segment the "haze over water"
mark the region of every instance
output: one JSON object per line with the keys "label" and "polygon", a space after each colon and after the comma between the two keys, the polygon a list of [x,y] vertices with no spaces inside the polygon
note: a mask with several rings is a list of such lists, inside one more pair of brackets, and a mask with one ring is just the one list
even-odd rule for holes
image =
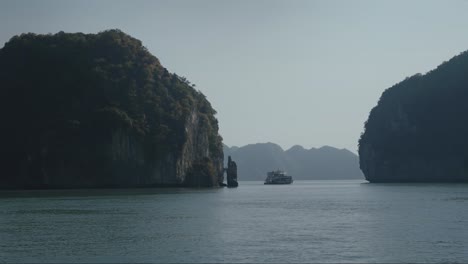
{"label": "haze over water", "polygon": [[0,250],[1,260],[8,263],[17,262],[106,262],[256,262],[260,263],[303,262],[468,262],[468,254],[465,249],[468,242],[468,189],[466,184],[369,184],[360,180],[350,181],[296,181],[291,185],[276,186],[264,185],[260,182],[241,182],[241,189],[150,189],[90,190],[13,191],[0,193]]}

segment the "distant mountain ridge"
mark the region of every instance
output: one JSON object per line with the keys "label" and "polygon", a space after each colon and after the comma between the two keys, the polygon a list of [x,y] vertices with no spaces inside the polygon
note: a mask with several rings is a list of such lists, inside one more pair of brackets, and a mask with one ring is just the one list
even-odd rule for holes
{"label": "distant mountain ridge", "polygon": [[359,168],[359,159],[357,155],[346,149],[339,149],[328,146],[317,148],[306,149],[299,145],[296,145],[287,150],[283,150],[280,146],[274,143],[273,142],[252,144],[240,147],[229,147],[223,144],[223,148],[225,157],[231,156],[238,166],[238,176],[239,180],[264,180],[267,172],[276,169],[282,169],[288,172],[295,180],[356,179],[363,179],[364,177]]}

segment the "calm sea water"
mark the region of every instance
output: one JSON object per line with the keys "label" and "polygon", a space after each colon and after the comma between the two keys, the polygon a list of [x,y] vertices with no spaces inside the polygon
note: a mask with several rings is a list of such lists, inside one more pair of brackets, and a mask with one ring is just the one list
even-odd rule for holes
{"label": "calm sea water", "polygon": [[0,262],[103,262],[107,263],[114,262],[247,262],[251,263],[312,262],[468,262],[468,184],[369,184],[362,181],[297,181],[290,185],[275,186],[264,185],[260,182],[241,182],[238,189],[137,189],[115,190],[68,190],[0,192]]}

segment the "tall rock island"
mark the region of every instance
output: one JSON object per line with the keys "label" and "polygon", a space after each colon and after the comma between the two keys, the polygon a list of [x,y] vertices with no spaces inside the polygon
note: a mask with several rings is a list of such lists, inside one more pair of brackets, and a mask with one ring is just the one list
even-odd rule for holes
{"label": "tall rock island", "polygon": [[227,187],[238,187],[237,174],[237,164],[231,158],[231,156],[228,156],[228,166],[226,170],[227,174]]}
{"label": "tall rock island", "polygon": [[223,177],[223,156],[222,139],[218,133],[218,124],[215,111],[202,93],[198,91],[183,77],[170,73],[162,66],[157,58],[150,54],[140,41],[118,30],[109,30],[98,34],[66,33],[61,32],[53,35],[24,34],[11,38],[0,51],[0,108],[2,127],[0,131],[0,188],[63,188],[153,186],[217,186]]}
{"label": "tall rock island", "polygon": [[365,131],[360,138],[359,147],[360,166],[367,180],[373,182],[468,182],[468,124],[466,120],[468,113],[468,52],[464,52],[441,65],[424,75],[418,74],[406,79],[383,92],[377,106],[373,108],[365,125]]}

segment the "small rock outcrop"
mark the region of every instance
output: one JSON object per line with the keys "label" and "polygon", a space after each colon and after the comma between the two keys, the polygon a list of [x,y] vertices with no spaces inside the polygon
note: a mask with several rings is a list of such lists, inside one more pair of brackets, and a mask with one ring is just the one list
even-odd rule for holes
{"label": "small rock outcrop", "polygon": [[464,52],[441,65],[424,75],[418,74],[406,79],[383,92],[377,106],[373,108],[365,125],[365,131],[360,138],[359,147],[360,167],[368,181],[373,182],[468,182],[468,125],[465,120],[468,115],[468,53]]}
{"label": "small rock outcrop", "polygon": [[232,161],[231,156],[229,156],[228,159],[228,167],[226,171],[227,171],[227,187],[238,187],[237,174],[237,166],[236,162]]}
{"label": "small rock outcrop", "polygon": [[223,174],[223,158],[222,139],[218,133],[218,122],[215,117],[216,112],[203,94],[195,89],[187,79],[167,71],[154,56],[150,54],[140,41],[118,30],[109,30],[97,34],[69,33],[60,32],[52,35],[23,34],[15,36],[0,49],[0,115],[4,125],[0,131],[0,188],[59,188],[157,186],[216,186]]}

